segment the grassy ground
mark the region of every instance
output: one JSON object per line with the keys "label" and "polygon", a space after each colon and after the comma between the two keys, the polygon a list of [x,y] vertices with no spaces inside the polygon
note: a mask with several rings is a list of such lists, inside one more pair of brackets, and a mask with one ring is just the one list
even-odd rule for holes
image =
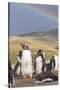
{"label": "grassy ground", "polygon": [[44,52],[46,56],[46,60],[49,60],[50,59],[52,55],[57,54],[57,50],[55,48],[57,45],[57,41],[49,40],[35,39],[37,38],[31,37],[10,37],[9,40],[9,58],[12,64],[15,64],[17,60],[16,56],[18,55],[20,49],[21,51],[22,49],[22,48],[20,44],[21,43],[28,43],[30,49],[32,53],[33,61],[34,59],[34,58],[38,50],[38,49],[42,49]]}

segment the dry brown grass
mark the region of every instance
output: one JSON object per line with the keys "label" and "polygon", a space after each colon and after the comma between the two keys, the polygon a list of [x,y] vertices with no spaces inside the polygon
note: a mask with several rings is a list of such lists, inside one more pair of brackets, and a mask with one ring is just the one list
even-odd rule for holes
{"label": "dry brown grass", "polygon": [[10,52],[9,56],[11,63],[16,63],[17,60],[16,55],[18,55],[19,50],[22,50],[22,48],[20,44],[21,43],[28,43],[30,49],[32,53],[33,58],[34,58],[36,53],[37,53],[38,49],[41,49],[39,48],[43,49],[44,53],[45,51],[46,58],[47,60],[51,58],[52,55],[57,54],[57,49],[54,48],[57,46],[57,41],[46,41],[40,40],[36,40],[32,37],[10,37],[9,42],[9,54]]}

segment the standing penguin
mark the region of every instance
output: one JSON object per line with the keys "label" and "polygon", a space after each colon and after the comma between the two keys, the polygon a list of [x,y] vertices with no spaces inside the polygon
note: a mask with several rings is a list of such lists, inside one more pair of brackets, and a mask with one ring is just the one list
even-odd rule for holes
{"label": "standing penguin", "polygon": [[17,62],[15,66],[14,72],[16,75],[20,75],[21,69],[21,63],[22,51],[20,50],[18,55],[17,56]]}
{"label": "standing penguin", "polygon": [[13,70],[11,66],[10,60],[8,60],[8,87],[11,88],[9,87],[14,87],[15,86],[15,82]]}
{"label": "standing penguin", "polygon": [[59,59],[57,55],[54,55],[55,62],[55,66],[54,71],[58,71],[59,67]]}
{"label": "standing penguin", "polygon": [[37,53],[36,62],[36,74],[38,74],[44,71],[45,67],[45,55],[44,55],[42,50],[40,48]]}
{"label": "standing penguin", "polygon": [[52,58],[50,60],[50,64],[51,70],[56,71],[58,71],[59,65],[59,60],[57,55],[56,55],[52,56]]}
{"label": "standing penguin", "polygon": [[25,80],[25,78],[29,78],[32,79],[32,58],[31,51],[29,49],[28,45],[26,43],[23,47],[22,55],[21,60],[21,71],[24,78]]}

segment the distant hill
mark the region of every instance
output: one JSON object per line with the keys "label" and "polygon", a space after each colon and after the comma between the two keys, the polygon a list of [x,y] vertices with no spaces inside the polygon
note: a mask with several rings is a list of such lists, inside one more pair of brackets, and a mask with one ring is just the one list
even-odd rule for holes
{"label": "distant hill", "polygon": [[58,29],[54,29],[54,30],[45,31],[37,32],[28,33],[20,35],[18,36],[24,37],[28,37],[26,36],[33,37],[40,39],[48,39],[53,40],[51,39],[58,40]]}

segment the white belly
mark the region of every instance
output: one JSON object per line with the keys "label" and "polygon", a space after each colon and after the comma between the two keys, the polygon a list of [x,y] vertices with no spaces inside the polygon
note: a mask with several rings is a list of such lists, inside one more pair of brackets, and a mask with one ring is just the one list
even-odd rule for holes
{"label": "white belly", "polygon": [[23,75],[23,76],[29,74],[27,75],[32,75],[32,58],[31,53],[27,50],[25,50],[22,55],[21,64],[21,71]]}
{"label": "white belly", "polygon": [[55,60],[55,66],[54,70],[57,71],[59,67],[59,59],[57,55],[54,56]]}
{"label": "white belly", "polygon": [[58,60],[55,60],[55,66],[54,70],[56,70],[57,72],[59,65],[58,64]]}
{"label": "white belly", "polygon": [[17,75],[20,75],[20,71],[21,69],[19,65],[16,72]]}
{"label": "white belly", "polygon": [[36,74],[38,74],[42,72],[42,58],[40,56],[36,58]]}

